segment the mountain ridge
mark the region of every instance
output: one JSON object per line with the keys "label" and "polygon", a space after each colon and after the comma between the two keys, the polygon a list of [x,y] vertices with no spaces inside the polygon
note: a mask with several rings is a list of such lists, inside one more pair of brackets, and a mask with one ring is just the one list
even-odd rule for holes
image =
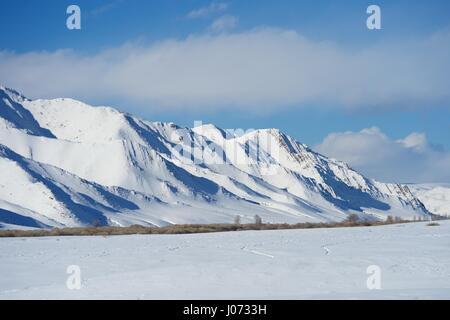
{"label": "mountain ridge", "polygon": [[[411,219],[417,216],[427,217],[431,214],[411,192],[406,185],[382,183],[365,177],[343,162],[325,157],[277,129],[262,129],[236,134],[209,124],[186,129],[172,123],[150,122],[109,107],[94,107],[73,99],[29,100],[18,92],[0,87],[0,120],[10,123],[4,111],[10,108],[26,113],[28,121],[0,126],[0,146],[10,154],[14,154],[37,166],[57,168],[60,177],[42,177],[65,187],[70,183],[75,191],[66,193],[60,208],[71,206],[87,206],[86,211],[99,212],[95,219],[83,219],[81,212],[76,213],[70,224],[88,225],[94,223],[102,225],[128,225],[133,223],[155,225],[164,225],[178,223],[197,223],[232,222],[237,214],[242,216],[243,222],[250,222],[256,213],[268,222],[340,221],[355,212],[365,219],[383,219],[390,215]],[[29,197],[17,190],[15,205],[26,210],[15,213],[28,218]],[[131,204],[126,208],[111,210],[104,202],[109,197]],[[82,189],[95,187],[104,195],[92,194],[90,202],[80,194]],[[10,182],[0,179],[0,201],[7,197]],[[5,165],[14,160],[4,155],[0,159]],[[54,225],[66,225],[56,216]],[[73,214],[76,209],[67,209],[67,214]],[[46,214],[32,210],[37,216]]]}

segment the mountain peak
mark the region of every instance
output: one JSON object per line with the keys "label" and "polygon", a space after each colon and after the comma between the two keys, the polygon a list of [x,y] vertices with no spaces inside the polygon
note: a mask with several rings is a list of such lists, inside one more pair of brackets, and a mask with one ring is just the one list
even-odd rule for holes
{"label": "mountain peak", "polygon": [[30,101],[16,91],[14,90],[2,87],[0,91],[0,127],[18,129],[32,135],[41,135],[46,137],[53,138],[53,134],[48,130],[41,127],[28,109],[24,108],[23,104]]}
{"label": "mountain peak", "polygon": [[192,129],[192,131],[200,135],[204,136],[210,140],[216,142],[221,142],[225,140],[235,137],[231,133],[224,130],[214,125],[215,124],[204,124],[197,126]]}
{"label": "mountain peak", "polygon": [[16,101],[21,101],[30,100],[24,96],[24,95],[13,89],[0,85],[0,95],[1,93],[5,96],[6,95],[12,99]]}

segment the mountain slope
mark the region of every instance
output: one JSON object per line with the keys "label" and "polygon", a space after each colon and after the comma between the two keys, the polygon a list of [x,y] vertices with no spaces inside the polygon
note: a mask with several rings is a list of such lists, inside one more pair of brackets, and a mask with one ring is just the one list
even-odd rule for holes
{"label": "mountain slope", "polygon": [[414,195],[422,202],[429,211],[437,215],[444,216],[450,216],[450,184],[417,184],[413,185],[408,185]]}
{"label": "mountain slope", "polygon": [[[368,219],[384,219],[388,214],[409,219],[430,214],[420,201],[412,194],[407,186],[382,183],[366,178],[342,162],[324,157],[276,129],[257,130],[249,132],[233,133],[208,124],[193,128],[183,128],[171,123],[149,122],[107,107],[93,107],[73,99],[29,100],[12,90],[0,89],[1,95],[5,97],[0,103],[0,117],[6,125],[0,127],[1,158],[6,163],[21,167],[12,172],[10,178],[27,175],[41,184],[42,194],[52,193],[55,203],[50,203],[44,198],[24,196],[13,201],[6,195],[13,186],[8,178],[3,182],[6,192],[0,198],[4,203],[14,203],[16,210],[10,206],[3,210],[36,219],[24,211],[38,213],[37,220],[46,225],[84,225],[93,223],[126,225],[134,223],[158,225],[177,223],[197,223],[232,222],[236,215],[241,215],[244,222],[251,221],[256,213],[268,222],[337,221],[344,219],[352,212]],[[98,190],[87,198],[79,195],[93,189]],[[125,205],[115,207],[110,201]],[[50,216],[52,221],[39,218]]]}
{"label": "mountain slope", "polygon": [[28,134],[37,135],[48,137],[53,137],[50,131],[42,128],[29,111],[23,107],[22,103],[26,101],[27,99],[15,91],[0,86],[0,128],[14,128],[21,129],[28,133]]}

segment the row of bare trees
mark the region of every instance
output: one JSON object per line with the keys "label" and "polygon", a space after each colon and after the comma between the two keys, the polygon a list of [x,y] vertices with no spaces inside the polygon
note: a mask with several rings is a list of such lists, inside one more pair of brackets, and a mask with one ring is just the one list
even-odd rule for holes
{"label": "row of bare trees", "polygon": [[[254,224],[257,225],[262,225],[263,223],[262,219],[259,215],[255,215],[254,218]],[[237,225],[241,225],[241,217],[240,215],[236,215],[234,220],[234,224]]]}

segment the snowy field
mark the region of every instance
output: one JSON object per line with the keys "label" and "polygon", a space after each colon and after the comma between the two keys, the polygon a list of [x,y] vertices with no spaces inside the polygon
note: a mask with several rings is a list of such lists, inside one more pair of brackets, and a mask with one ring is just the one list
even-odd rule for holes
{"label": "snowy field", "polygon": [[[351,299],[355,298],[372,299],[425,299],[429,298],[450,299],[450,221],[441,221],[439,227],[430,227],[423,223],[406,224],[364,228],[234,232],[226,233],[183,235],[143,235],[102,237],[24,238],[0,239],[0,299],[107,299],[306,299]],[[81,290],[69,290],[65,284],[69,276],[66,272],[69,265],[79,265],[81,272]],[[379,265],[381,290],[369,290],[366,283],[369,276],[366,269],[372,265]]]}

